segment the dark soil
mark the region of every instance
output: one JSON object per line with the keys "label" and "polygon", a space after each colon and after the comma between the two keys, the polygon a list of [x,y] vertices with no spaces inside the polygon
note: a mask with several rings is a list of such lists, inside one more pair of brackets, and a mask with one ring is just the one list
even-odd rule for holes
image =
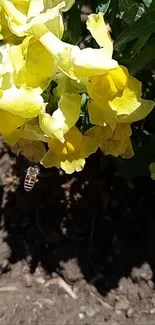
{"label": "dark soil", "polygon": [[119,325],[155,325],[155,292],[154,288],[155,274],[155,183],[148,178],[130,179],[122,179],[115,176],[110,166],[106,167],[101,173],[98,156],[93,156],[89,159],[83,172],[69,176],[55,169],[49,170],[42,170],[38,181],[31,193],[26,193],[23,188],[24,175],[28,164],[23,158],[16,159],[1,142],[0,147],[0,173],[1,177],[0,196],[1,200],[0,217],[0,325],[60,325]]}

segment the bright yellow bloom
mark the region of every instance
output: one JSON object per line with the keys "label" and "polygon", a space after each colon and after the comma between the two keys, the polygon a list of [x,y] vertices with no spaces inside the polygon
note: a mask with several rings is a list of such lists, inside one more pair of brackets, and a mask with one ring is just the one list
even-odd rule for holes
{"label": "bright yellow bloom", "polygon": [[[98,15],[90,15],[87,23],[87,27],[95,38],[99,45],[104,46],[104,48],[95,49],[89,48],[83,49],[81,50],[78,46],[74,46],[70,44],[63,42],[46,26],[40,23],[39,29],[35,24],[31,30],[31,32],[35,38],[39,40],[52,55],[54,55],[57,61],[57,67],[64,73],[68,76],[73,79],[79,79],[91,76],[104,74],[111,70],[115,69],[118,65],[116,61],[112,59],[112,53],[113,45],[104,22],[103,16],[100,12]],[[103,40],[101,43],[101,34],[102,33]]]}
{"label": "bright yellow bloom", "polygon": [[[6,25],[6,21],[11,32],[17,36],[22,37],[26,36],[30,34],[34,26],[37,26],[37,28],[40,28],[41,24],[47,25],[49,30],[55,34],[56,36],[61,38],[63,34],[63,30],[64,30],[61,12],[61,9],[67,9],[65,1],[57,1],[57,5],[53,7],[52,4],[50,5],[42,0],[38,0],[20,1],[16,2],[7,0],[0,0],[1,10],[2,14],[6,17],[4,22]],[[2,23],[1,21],[3,31],[3,20]]]}
{"label": "bright yellow bloom", "polygon": [[40,94],[41,90],[38,88],[26,87],[18,83],[18,75],[20,70],[23,66],[23,58],[20,45],[10,47],[9,45],[5,45],[0,47],[0,81],[1,85],[0,94],[0,134],[7,135],[25,123],[26,119],[32,118],[38,115],[41,111],[45,105],[42,97]]}
{"label": "bright yellow bloom", "polygon": [[20,127],[17,128],[8,134],[4,134],[4,139],[10,146],[14,146],[19,139],[23,139],[27,140],[36,141],[48,142],[49,141],[49,137],[41,130],[39,125],[39,121],[38,116],[37,118],[33,118],[32,120],[25,122],[25,124]]}
{"label": "bright yellow bloom", "polygon": [[56,138],[63,143],[65,141],[64,136],[75,124],[77,121],[79,117],[81,104],[81,96],[77,94],[64,94],[60,99],[58,103],[58,108],[52,115],[52,116],[47,113],[43,110],[39,116],[40,124],[41,129],[43,130],[45,134],[49,136],[49,137]]}
{"label": "bright yellow bloom", "polygon": [[96,141],[92,138],[88,136],[83,136],[80,132],[76,127],[73,127],[69,132],[65,134],[65,141],[63,144],[57,140],[53,139],[52,138],[49,142],[49,149],[48,151],[42,159],[41,162],[42,163],[44,167],[52,167],[54,166],[58,168],[62,168],[67,174],[71,174],[75,171],[79,172],[80,171],[84,168],[85,162],[85,158],[86,158],[90,155],[96,151],[98,146]]}
{"label": "bright yellow bloom", "polygon": [[126,123],[122,124],[117,124],[116,128],[113,132],[112,129],[108,126],[103,127],[97,126],[95,126],[89,129],[85,134],[95,139],[98,143],[98,145],[102,152],[106,155],[112,155],[116,157],[120,155],[124,158],[131,158],[134,154],[132,147],[130,137],[132,133],[131,129],[130,124]]}
{"label": "bright yellow bloom", "polygon": [[22,127],[18,128],[11,133],[4,136],[4,140],[12,147],[12,151],[17,155],[21,154],[22,155],[23,155],[32,162],[34,162],[39,163],[43,156],[45,155],[46,151],[44,143],[49,141],[49,139],[43,132],[40,128],[39,126],[39,122],[38,118],[35,118],[25,123]]}
{"label": "bright yellow bloom", "polygon": [[125,67],[119,66],[118,68],[106,74],[99,76],[94,76],[90,78],[87,85],[87,89],[90,99],[88,106],[89,114],[91,123],[97,125],[103,126],[107,124],[114,130],[116,126],[116,123],[122,123],[133,122],[141,119],[145,117],[150,113],[154,106],[154,102],[142,99],[141,98],[141,82],[135,78],[129,75],[127,70]]}

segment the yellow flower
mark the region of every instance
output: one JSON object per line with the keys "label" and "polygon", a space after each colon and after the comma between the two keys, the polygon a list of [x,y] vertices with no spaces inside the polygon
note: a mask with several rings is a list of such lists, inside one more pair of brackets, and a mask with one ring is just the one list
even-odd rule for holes
{"label": "yellow flower", "polygon": [[[63,30],[64,30],[62,17],[61,10],[67,8],[65,1],[57,1],[57,5],[53,7],[52,3],[41,0],[18,1],[18,2],[11,1],[5,0],[0,0],[1,10],[2,14],[6,17],[4,22],[5,24],[7,20],[8,27],[12,33],[19,37],[23,37],[30,34],[34,26],[37,26],[37,28],[40,28],[41,24],[47,25],[49,30],[57,36],[61,38],[63,34]],[[2,30],[3,28],[3,21],[2,24]]]}
{"label": "yellow flower", "polygon": [[90,100],[88,105],[88,109],[91,123],[96,125],[105,126],[107,123],[114,130],[116,126],[116,123],[122,123],[133,122],[141,119],[145,117],[150,113],[154,106],[154,102],[152,101],[145,100],[141,98],[141,82],[136,79],[128,74],[128,70],[124,67],[120,66],[118,68],[103,75],[99,76],[94,76],[90,78],[87,86],[87,90],[90,97]]}
{"label": "yellow flower", "polygon": [[36,141],[48,142],[49,141],[49,137],[41,130],[39,125],[39,121],[38,117],[36,118],[31,119],[33,120],[26,121],[24,125],[15,129],[11,132],[6,134],[4,134],[3,133],[5,142],[7,142],[10,146],[14,146],[17,142],[19,139],[23,139],[27,140]]}
{"label": "yellow flower", "polygon": [[11,148],[13,152],[17,155],[21,154],[22,155],[23,155],[32,162],[34,162],[39,163],[42,158],[45,154],[46,152],[45,145],[44,143],[49,141],[49,139],[43,132],[40,128],[39,126],[39,122],[38,118],[33,118],[33,119],[27,122],[22,126],[21,127],[16,129],[11,133],[4,136],[4,141],[8,143],[12,148]]}
{"label": "yellow flower", "polygon": [[75,124],[77,121],[79,117],[81,104],[81,96],[77,94],[64,94],[60,99],[58,103],[58,109],[51,115],[47,113],[43,110],[39,116],[40,123],[40,127],[44,132],[44,133],[50,137],[55,138],[56,138],[63,143],[65,141],[64,136]]}
{"label": "yellow flower", "polygon": [[75,93],[81,93],[86,92],[86,82],[87,82],[86,78],[79,80],[73,80],[64,74],[62,73],[60,73],[58,81],[55,77],[55,80],[58,84],[58,86],[54,88],[53,95],[54,93],[54,98],[55,100],[60,98],[60,97],[66,93],[72,94]]}
{"label": "yellow flower", "polygon": [[[39,40],[52,55],[54,55],[57,61],[57,67],[64,73],[68,76],[73,79],[79,79],[91,76],[104,74],[111,70],[115,69],[118,65],[116,61],[112,59],[112,51],[113,47],[112,42],[104,22],[103,16],[100,12],[98,15],[90,15],[87,23],[87,27],[95,38],[98,43],[102,48],[97,49],[87,48],[81,50],[78,46],[74,46],[70,44],[63,42],[46,26],[40,23],[40,26],[34,25],[31,31],[35,38]],[[101,40],[101,33],[103,38],[101,42]]]}
{"label": "yellow flower", "polygon": [[[51,55],[49,53],[43,46],[40,42],[31,37],[26,37],[20,46],[14,46],[12,48],[10,55],[12,61],[16,66],[17,58],[17,52],[19,52],[19,47],[21,50],[21,54],[23,62],[19,71],[16,79],[17,84],[27,87],[37,88],[40,89],[40,94],[47,88],[51,81],[55,73],[56,69],[56,63],[55,58]],[[16,53],[16,58],[15,56]]]}
{"label": "yellow flower", "polygon": [[[8,135],[21,126],[26,122],[26,120],[37,116],[45,106],[42,96],[40,94],[42,91],[41,87],[34,88],[30,87],[30,83],[25,85],[19,82],[19,75],[21,72],[25,63],[22,53],[21,49],[21,45],[15,46],[7,45],[9,44],[0,47],[0,81],[1,85],[0,92],[0,132],[3,136]],[[40,78],[40,82],[43,87],[44,82],[42,76]],[[34,71],[33,78],[38,77],[35,74],[35,68]],[[38,87],[40,84],[36,84]]]}
{"label": "yellow flower", "polygon": [[71,174],[75,171],[77,172],[81,171],[84,167],[85,163],[85,158],[86,158],[90,155],[96,151],[98,146],[96,140],[88,136],[83,136],[80,132],[76,127],[73,127],[69,132],[65,134],[65,141],[63,144],[57,140],[53,139],[52,138],[49,142],[49,149],[45,155],[42,159],[41,162],[45,168],[54,166],[58,168],[62,168],[67,174]]}
{"label": "yellow flower", "polygon": [[112,129],[108,126],[103,127],[97,126],[95,126],[89,129],[85,134],[95,139],[98,143],[98,145],[102,152],[106,155],[112,155],[116,157],[120,155],[124,158],[131,158],[134,154],[131,142],[130,137],[132,133],[131,129],[130,124],[126,123],[122,124],[117,124],[116,128],[113,132]]}

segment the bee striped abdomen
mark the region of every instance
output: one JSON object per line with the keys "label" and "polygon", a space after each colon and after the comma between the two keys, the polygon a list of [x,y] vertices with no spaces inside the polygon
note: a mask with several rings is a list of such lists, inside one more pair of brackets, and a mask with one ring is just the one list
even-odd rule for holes
{"label": "bee striped abdomen", "polygon": [[27,177],[25,179],[24,183],[24,187],[25,191],[29,191],[28,192],[32,190],[34,186],[36,181],[36,177],[31,176],[27,175]]}
{"label": "bee striped abdomen", "polygon": [[25,191],[30,192],[33,188],[36,182],[37,176],[39,173],[39,166],[35,165],[37,166],[32,167],[31,165],[27,170],[27,173],[25,177],[24,183],[24,187]]}

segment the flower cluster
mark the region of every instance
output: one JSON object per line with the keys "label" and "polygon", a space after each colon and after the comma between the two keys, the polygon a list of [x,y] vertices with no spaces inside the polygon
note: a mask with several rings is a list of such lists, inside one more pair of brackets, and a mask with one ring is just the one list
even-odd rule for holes
{"label": "flower cluster", "polygon": [[[55,166],[62,169],[69,174],[75,171],[82,171],[86,158],[100,148],[105,155],[110,154],[116,157],[120,155],[125,158],[133,157],[133,151],[131,141],[131,123],[142,119],[148,115],[154,106],[154,102],[142,99],[141,84],[138,80],[128,74],[128,70],[112,58],[113,52],[113,44],[102,13],[89,15],[87,22],[87,28],[98,44],[98,49],[89,48],[81,49],[77,46],[61,41],[64,31],[63,12],[69,10],[73,4],[75,0],[50,0],[0,0],[0,39],[2,43],[0,50],[0,132],[16,154],[22,154],[31,161],[41,164],[46,167]],[[89,128],[82,133],[77,126],[81,113],[83,94],[87,94],[87,100],[86,107],[89,119]],[[56,86],[50,91],[52,80]]]}

